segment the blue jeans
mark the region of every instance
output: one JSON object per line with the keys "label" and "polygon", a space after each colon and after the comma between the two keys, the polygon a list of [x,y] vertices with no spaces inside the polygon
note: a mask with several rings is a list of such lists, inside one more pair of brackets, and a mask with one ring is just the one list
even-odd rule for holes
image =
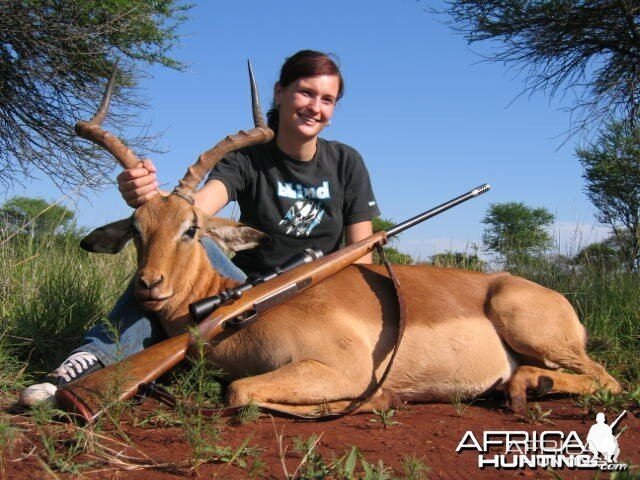
{"label": "blue jeans", "polygon": [[[119,299],[108,317],[110,324],[104,323],[98,324],[87,332],[84,338],[85,344],[76,349],[72,353],[83,351],[92,353],[106,366],[117,362],[126,357],[138,352],[151,345],[167,338],[165,333],[157,319],[152,315],[142,311],[133,298],[133,280],[124,293]],[[239,281],[244,281],[246,277],[245,273],[232,263],[215,242],[205,236],[201,241],[212,265],[221,275]]]}

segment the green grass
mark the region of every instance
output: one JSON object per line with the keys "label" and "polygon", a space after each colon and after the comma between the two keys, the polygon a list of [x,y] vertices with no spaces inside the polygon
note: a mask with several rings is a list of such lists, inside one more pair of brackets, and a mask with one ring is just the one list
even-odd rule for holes
{"label": "green grass", "polygon": [[368,421],[381,424],[386,429],[396,425],[400,425],[400,422],[393,420],[396,410],[392,409],[382,410],[378,410],[374,409],[373,412],[376,416]]}
{"label": "green grass", "polygon": [[72,236],[47,238],[42,240],[32,239],[27,236],[15,236],[8,241],[0,242],[0,267],[4,273],[0,278],[0,330],[3,334],[0,341],[0,359],[4,352],[10,352],[14,359],[28,364],[26,374],[40,374],[56,367],[80,341],[84,332],[97,322],[103,320],[133,273],[134,259],[131,251],[124,255],[91,255],[78,248],[78,239]]}

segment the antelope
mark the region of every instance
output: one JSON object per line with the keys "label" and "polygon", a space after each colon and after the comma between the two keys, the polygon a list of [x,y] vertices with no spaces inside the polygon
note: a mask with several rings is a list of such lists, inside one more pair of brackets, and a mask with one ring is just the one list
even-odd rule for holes
{"label": "antelope", "polygon": [[[526,408],[527,392],[583,394],[602,388],[619,393],[620,386],[604,367],[590,358],[585,351],[586,333],[573,308],[561,294],[509,273],[483,273],[423,265],[399,266],[394,267],[403,289],[408,315],[405,333],[385,384],[358,407],[359,412],[390,408],[403,401],[424,402],[476,397],[493,388],[503,389],[516,413]],[[230,406],[254,405],[301,414],[312,414],[320,408],[342,409],[371,389],[386,367],[395,344],[397,305],[389,277],[382,266],[354,264],[264,314],[262,318],[245,329],[219,337],[206,346],[206,360],[223,370],[229,383],[225,402]],[[181,334],[192,324],[187,305],[238,284],[222,276],[211,266],[200,240],[207,235],[228,251],[256,247],[265,236],[247,225],[206,215],[194,205],[193,195],[205,175],[227,152],[272,140],[274,134],[263,121],[254,78],[250,75],[255,128],[225,138],[198,158],[170,195],[157,195],[136,209],[131,217],[98,228],[81,241],[84,248],[94,252],[117,253],[133,238],[138,260],[134,296],[142,307],[155,315],[169,336]],[[133,168],[141,160],[118,139],[100,126],[107,113],[115,74],[115,68],[98,111],[91,121],[76,124],[78,135],[106,148],[125,168]],[[572,370],[574,374],[560,372],[560,368]]]}

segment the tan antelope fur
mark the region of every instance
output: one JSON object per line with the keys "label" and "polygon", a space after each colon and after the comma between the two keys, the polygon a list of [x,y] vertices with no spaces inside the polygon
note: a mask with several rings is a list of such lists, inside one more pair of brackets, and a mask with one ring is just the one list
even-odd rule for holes
{"label": "tan antelope fur", "polygon": [[[398,400],[421,402],[473,398],[493,388],[503,388],[516,412],[525,408],[527,391],[585,394],[602,387],[618,393],[620,384],[585,353],[586,332],[568,301],[560,294],[529,281],[506,273],[489,274],[419,265],[395,267],[407,306],[407,326],[399,351],[383,389],[367,401],[359,410],[384,409],[397,405]],[[265,314],[259,321],[241,330],[218,337],[207,347],[207,360],[224,371],[228,380],[227,401],[230,406],[253,404],[304,414],[341,409],[373,388],[384,370],[396,338],[398,310],[392,287],[383,266],[353,265]],[[200,157],[171,196],[157,195],[136,210],[132,217],[97,229],[82,241],[85,248],[93,251],[115,253],[132,237],[137,247],[138,267],[134,296],[145,310],[154,312],[169,336],[181,333],[193,323],[188,312],[188,304],[236,284],[214,271],[199,240],[208,235],[228,251],[254,247],[262,240],[262,233],[229,220],[210,218],[194,206],[190,196],[207,171],[231,149],[271,140],[273,133],[264,125],[257,101],[253,101],[256,128],[225,139]],[[77,124],[78,134],[108,148],[126,168],[139,162],[119,141],[100,128],[100,113],[90,122]],[[100,111],[106,112],[112,80]],[[560,368],[572,370],[574,374],[560,372]]]}

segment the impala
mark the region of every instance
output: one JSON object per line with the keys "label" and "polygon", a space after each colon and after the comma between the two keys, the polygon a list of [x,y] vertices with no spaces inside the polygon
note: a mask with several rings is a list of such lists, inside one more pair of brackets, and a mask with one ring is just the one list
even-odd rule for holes
{"label": "impala", "polygon": [[[493,388],[504,389],[515,412],[525,408],[527,391],[584,394],[603,387],[613,392],[620,391],[619,383],[585,353],[586,332],[568,301],[558,293],[527,280],[505,273],[482,273],[422,265],[394,267],[403,289],[408,317],[404,336],[384,386],[359,407],[360,412],[388,408],[400,401],[426,402],[475,397]],[[341,409],[373,388],[389,361],[397,333],[397,306],[394,292],[384,267],[369,265],[352,265],[263,315],[262,319],[242,330],[218,337],[206,347],[207,360],[224,371],[229,383],[226,400],[231,407],[250,404],[303,414],[311,413],[321,408]],[[205,175],[223,156],[232,151],[271,140],[274,134],[265,124],[252,80],[254,129],[227,137],[198,158],[170,195],[157,195],[134,211],[132,216],[97,229],[82,241],[83,247],[94,252],[117,253],[132,238],[137,250],[138,265],[134,295],[143,308],[154,313],[170,337],[182,333],[193,323],[188,310],[189,303],[237,285],[213,269],[199,240],[207,235],[228,251],[258,246],[264,235],[248,226],[206,215],[195,206],[192,196]],[[91,121],[77,123],[77,134],[108,149],[124,168],[134,168],[140,160],[120,140],[102,129],[101,124],[107,112],[113,81],[113,74],[99,110]]]}

